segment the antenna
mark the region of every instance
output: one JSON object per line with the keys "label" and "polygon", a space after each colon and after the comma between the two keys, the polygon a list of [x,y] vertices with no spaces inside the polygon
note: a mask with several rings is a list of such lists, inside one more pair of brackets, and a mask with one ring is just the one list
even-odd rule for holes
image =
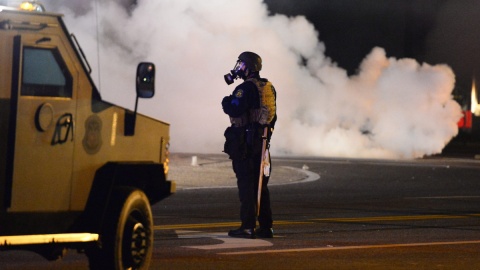
{"label": "antenna", "polygon": [[98,4],[98,0],[95,0],[95,10],[96,28],[97,47],[97,65],[98,83],[98,90],[101,94],[101,78],[100,59],[100,43],[99,26],[98,13],[98,9],[99,5]]}

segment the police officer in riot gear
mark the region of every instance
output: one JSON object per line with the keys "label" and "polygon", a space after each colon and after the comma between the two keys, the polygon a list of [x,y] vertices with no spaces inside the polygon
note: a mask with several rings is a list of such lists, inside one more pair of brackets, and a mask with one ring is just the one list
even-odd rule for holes
{"label": "police officer in riot gear", "polygon": [[[230,118],[231,126],[226,129],[225,134],[226,140],[224,150],[232,161],[232,166],[237,178],[237,183],[241,205],[240,210],[241,226],[237,229],[229,231],[228,235],[232,237],[251,238],[273,238],[273,233],[272,224],[273,224],[269,192],[267,185],[269,180],[268,173],[263,177],[261,188],[261,198],[258,215],[259,228],[256,229],[257,199],[260,171],[260,165],[264,156],[262,152],[262,145],[265,140],[268,149],[270,140],[276,120],[276,91],[272,84],[266,79],[260,77],[259,72],[262,67],[262,61],[259,55],[252,52],[244,52],[239,55],[238,60],[233,70],[224,77],[227,84],[231,84],[234,80],[239,78],[243,79],[243,83],[237,86],[231,95],[223,98],[222,103],[223,110]],[[267,129],[267,137],[262,136]],[[270,162],[270,156],[267,161]]]}

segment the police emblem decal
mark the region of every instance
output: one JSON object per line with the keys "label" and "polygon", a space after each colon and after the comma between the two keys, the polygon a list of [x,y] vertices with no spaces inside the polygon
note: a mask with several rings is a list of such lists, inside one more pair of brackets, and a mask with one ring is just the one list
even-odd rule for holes
{"label": "police emblem decal", "polygon": [[96,154],[100,149],[102,145],[101,131],[102,129],[102,122],[100,118],[96,115],[90,115],[85,122],[85,133],[84,137],[82,141],[84,149],[88,154]]}
{"label": "police emblem decal", "polygon": [[238,98],[242,98],[243,94],[243,90],[242,89],[238,89],[235,94],[235,97]]}

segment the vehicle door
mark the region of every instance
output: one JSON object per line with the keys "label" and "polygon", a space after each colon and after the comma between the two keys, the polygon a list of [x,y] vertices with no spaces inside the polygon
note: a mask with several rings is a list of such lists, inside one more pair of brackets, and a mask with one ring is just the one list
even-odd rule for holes
{"label": "vehicle door", "polygon": [[13,168],[11,186],[11,194],[9,211],[60,211],[69,209],[70,199],[73,161],[74,141],[78,138],[75,129],[77,84],[78,72],[75,68],[72,55],[68,51],[66,41],[57,35],[29,34],[14,36],[14,64],[13,79],[18,85],[12,87],[12,98],[16,98],[16,114],[14,142]]}

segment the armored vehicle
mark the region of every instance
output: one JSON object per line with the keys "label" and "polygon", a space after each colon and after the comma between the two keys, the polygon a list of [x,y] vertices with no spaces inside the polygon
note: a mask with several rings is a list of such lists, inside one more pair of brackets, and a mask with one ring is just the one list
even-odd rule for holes
{"label": "armored vehicle", "polygon": [[[0,250],[22,249],[36,252],[51,260],[58,259],[67,249],[74,249],[86,253],[91,269],[147,269],[151,258],[153,243],[153,222],[151,206],[175,192],[175,182],[167,180],[168,168],[169,124],[137,113],[137,104],[133,111],[103,101],[90,75],[91,70],[75,37],[69,33],[61,15],[45,12],[40,6],[26,11],[0,6]],[[155,67],[153,63],[143,62],[137,65],[136,90],[138,99],[154,96]]]}

